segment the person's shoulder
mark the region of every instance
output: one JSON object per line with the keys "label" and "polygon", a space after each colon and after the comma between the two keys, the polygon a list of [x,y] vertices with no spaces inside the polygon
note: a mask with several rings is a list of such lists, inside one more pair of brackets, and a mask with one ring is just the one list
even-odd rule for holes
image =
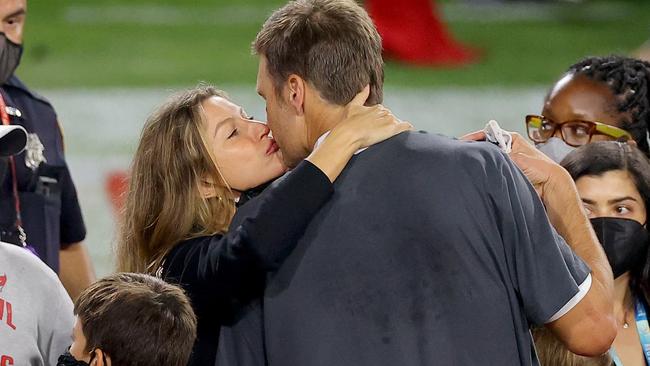
{"label": "person's shoulder", "polygon": [[388,146],[392,149],[402,149],[416,154],[422,156],[436,156],[441,157],[451,162],[461,163],[472,161],[502,161],[505,157],[498,147],[491,143],[482,141],[480,142],[461,140],[443,135],[439,134],[429,133],[425,131],[409,131],[399,135],[392,139],[387,140],[391,142]]}
{"label": "person's shoulder", "polygon": [[164,259],[163,268],[164,268],[163,272],[168,274],[171,272],[183,271],[183,269],[202,258],[204,253],[213,245],[218,244],[223,237],[222,233],[209,236],[202,236],[189,239],[180,242],[173,247],[167,254]]}
{"label": "person's shoulder", "polygon": [[18,92],[31,99],[37,101],[46,105],[53,108],[51,102],[45,97],[29,88],[25,83],[16,76],[12,75],[2,86],[11,94]]}
{"label": "person's shoulder", "polygon": [[60,285],[60,281],[56,273],[43,262],[38,257],[28,250],[18,246],[0,241],[0,258],[4,265],[11,269],[25,273],[29,273],[31,278],[38,279],[36,282],[40,284],[44,288],[50,288],[53,283]]}

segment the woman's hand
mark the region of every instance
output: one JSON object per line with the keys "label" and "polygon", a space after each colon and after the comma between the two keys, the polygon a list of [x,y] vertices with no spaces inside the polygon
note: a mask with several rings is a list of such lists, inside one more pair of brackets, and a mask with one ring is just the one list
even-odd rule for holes
{"label": "woman's hand", "polygon": [[355,144],[355,150],[362,149],[383,141],[400,133],[408,130],[412,130],[413,126],[409,122],[404,122],[395,117],[389,110],[382,105],[363,106],[369,94],[369,86],[366,86],[345,108],[344,119],[332,130],[331,134],[336,135],[347,135],[351,142]]}
{"label": "woman's hand", "polygon": [[360,93],[345,107],[343,120],[331,130],[330,134],[314,150],[306,159],[311,162],[323,172],[333,183],[356,151],[382,141],[407,130],[412,129],[410,123],[402,122],[393,116],[387,109],[380,105],[368,107],[362,106],[369,95],[369,85]]}

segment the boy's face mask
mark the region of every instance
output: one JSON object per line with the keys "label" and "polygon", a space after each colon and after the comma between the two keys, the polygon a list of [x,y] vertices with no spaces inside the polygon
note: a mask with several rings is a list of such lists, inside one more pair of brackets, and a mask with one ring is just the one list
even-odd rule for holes
{"label": "boy's face mask", "polygon": [[[68,349],[64,354],[59,356],[56,366],[89,366],[91,365],[84,361],[80,361],[76,359],[72,355]],[[94,350],[91,353],[90,364],[94,360],[96,354]],[[107,365],[105,354],[103,354],[103,365]]]}
{"label": "boy's face mask", "polygon": [[[84,361],[79,361],[74,358],[69,352],[70,351],[66,351],[63,355],[59,356],[57,363],[57,366],[89,366],[89,364]],[[92,363],[92,359],[91,357],[91,361]],[[94,353],[93,356],[94,358]]]}

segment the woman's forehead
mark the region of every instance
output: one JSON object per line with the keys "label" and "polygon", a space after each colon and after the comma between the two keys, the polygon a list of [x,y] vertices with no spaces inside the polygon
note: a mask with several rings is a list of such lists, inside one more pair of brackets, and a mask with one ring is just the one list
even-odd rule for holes
{"label": "woman's forehead", "polygon": [[584,76],[572,74],[567,74],[554,85],[546,98],[543,110],[543,114],[550,118],[559,120],[559,122],[577,119],[596,121],[618,126],[622,117],[616,108],[617,104],[617,98],[607,85],[601,82],[592,80]]}
{"label": "woman's forehead", "polygon": [[229,116],[233,114],[238,114],[241,108],[227,99],[219,96],[212,96],[205,100],[202,104],[203,109],[208,116],[212,116],[216,117],[223,116]]}
{"label": "woman's forehead", "polygon": [[581,177],[576,181],[576,185],[581,194],[597,195],[605,199],[613,199],[617,197],[629,196],[640,197],[640,194],[636,186],[633,178],[629,172],[624,170],[611,170],[599,175],[588,175]]}

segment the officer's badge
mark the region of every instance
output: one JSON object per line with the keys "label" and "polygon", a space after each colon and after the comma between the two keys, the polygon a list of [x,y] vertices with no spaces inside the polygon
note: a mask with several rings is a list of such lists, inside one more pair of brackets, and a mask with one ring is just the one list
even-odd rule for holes
{"label": "officer's badge", "polygon": [[25,162],[26,166],[33,170],[36,170],[42,162],[47,162],[47,161],[43,153],[44,151],[44,146],[40,140],[37,134],[28,132],[25,158]]}

